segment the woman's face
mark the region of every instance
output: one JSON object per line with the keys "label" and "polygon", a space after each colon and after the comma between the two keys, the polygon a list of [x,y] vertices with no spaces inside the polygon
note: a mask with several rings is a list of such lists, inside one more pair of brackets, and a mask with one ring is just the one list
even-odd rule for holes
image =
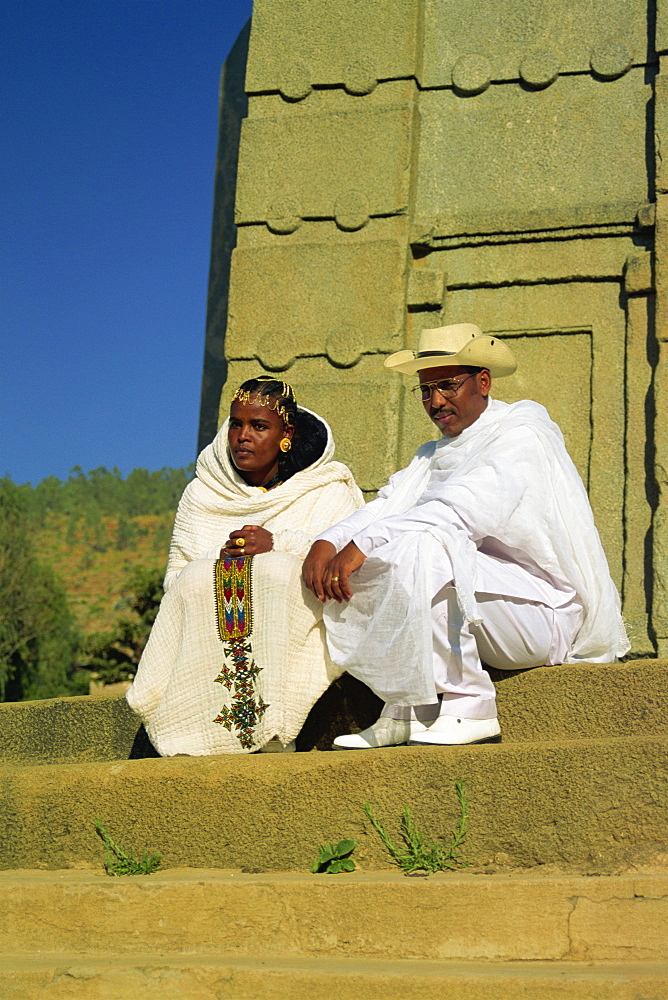
{"label": "woman's face", "polygon": [[285,425],[282,418],[272,409],[255,402],[256,397],[252,397],[247,404],[236,400],[231,405],[228,435],[228,443],[233,463],[246,482],[251,485],[260,486],[278,474],[279,444],[283,437],[292,438],[295,427]]}

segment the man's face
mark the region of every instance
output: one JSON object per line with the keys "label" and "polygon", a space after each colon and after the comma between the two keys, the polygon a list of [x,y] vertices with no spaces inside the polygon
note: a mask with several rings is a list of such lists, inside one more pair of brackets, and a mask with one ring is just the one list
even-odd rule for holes
{"label": "man's face", "polygon": [[[486,409],[491,385],[491,375],[484,369],[478,373],[467,378],[460,386],[455,396],[446,398],[433,386],[429,398],[423,401],[425,411],[438,428],[443,436],[450,438],[456,437],[464,430],[473,424]],[[463,366],[441,366],[418,371],[418,379],[420,383],[431,382],[455,379],[459,380],[469,375]]]}

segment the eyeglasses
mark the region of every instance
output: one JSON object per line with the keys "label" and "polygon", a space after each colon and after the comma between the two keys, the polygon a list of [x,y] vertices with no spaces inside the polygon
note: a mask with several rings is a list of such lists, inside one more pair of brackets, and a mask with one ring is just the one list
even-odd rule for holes
{"label": "eyeglasses", "polygon": [[476,373],[472,373],[460,379],[446,379],[421,383],[411,389],[416,398],[423,402],[429,400],[435,388],[441,396],[447,399],[455,396],[459,390],[462,384],[470,378],[475,377]]}

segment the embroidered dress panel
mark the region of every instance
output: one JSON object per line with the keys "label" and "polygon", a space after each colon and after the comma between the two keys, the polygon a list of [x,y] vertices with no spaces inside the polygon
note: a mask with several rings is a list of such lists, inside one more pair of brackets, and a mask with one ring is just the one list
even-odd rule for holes
{"label": "embroidered dress panel", "polygon": [[234,727],[242,748],[247,749],[253,746],[254,730],[269,706],[256,691],[256,681],[261,669],[254,661],[251,641],[252,625],[252,557],[217,559],[214,568],[214,585],[218,634],[222,642],[226,663],[215,682],[223,684],[232,694],[232,706],[225,705],[213,721],[223,725],[230,733]]}

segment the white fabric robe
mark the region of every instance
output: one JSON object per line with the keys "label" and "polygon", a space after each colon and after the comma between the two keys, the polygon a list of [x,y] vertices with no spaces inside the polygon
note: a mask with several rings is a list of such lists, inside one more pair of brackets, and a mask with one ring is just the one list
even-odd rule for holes
{"label": "white fabric robe", "polygon": [[368,557],[351,579],[353,598],[348,604],[327,603],[324,616],[332,659],[369,685],[386,700],[402,706],[434,701],[430,577],[434,538],[450,557],[459,606],[467,623],[481,621],[474,593],[488,588],[478,586],[477,550],[481,549],[510,564],[520,565],[559,590],[574,593],[584,609],[584,619],[566,662],[614,660],[629,649],[618,596],[607,565],[584,486],[566,450],[561,431],[540,404],[526,400],[510,405],[492,399],[483,414],[456,438],[423,444],[408,467],[395,474],[374,502],[320,536],[339,547],[352,539]]}
{"label": "white fabric robe", "polygon": [[[326,654],[321,604],[301,583],[301,564],[316,534],[364,504],[349,468],[331,460],[335,447],[327,424],[327,443],[321,458],[268,493],[245,483],[233,465],[227,452],[227,421],[212,444],[203,450],[197,462],[196,477],[185,490],[177,511],[165,581],[165,595],[133,683],[126,695],[130,707],[142,718],[152,743],[162,756],[251,752],[276,737],[285,745],[296,737],[312,705],[341,671]],[[253,660],[260,669],[254,692],[268,707],[252,735],[252,746],[243,747],[236,732],[214,721],[225,704],[229,709],[233,694],[215,679],[229,660],[217,630],[214,573],[215,560],[231,532],[247,523],[260,525],[273,533],[274,550],[252,557],[253,628],[251,638]]]}

